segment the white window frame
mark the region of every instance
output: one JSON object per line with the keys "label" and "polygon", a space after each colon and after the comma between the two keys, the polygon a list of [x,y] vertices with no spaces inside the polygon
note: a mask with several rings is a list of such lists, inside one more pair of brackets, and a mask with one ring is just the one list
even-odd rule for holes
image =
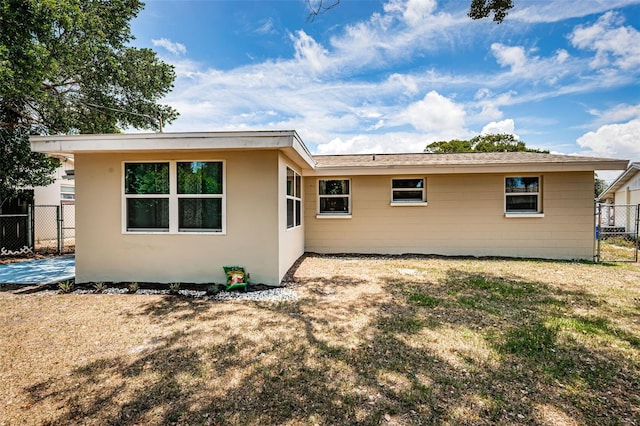
{"label": "white window frame", "polygon": [[[302,226],[303,217],[302,190],[302,175],[290,167],[286,167],[285,186],[286,204],[291,199],[293,203],[293,226],[289,226],[288,207],[286,207],[286,229],[291,230]],[[287,185],[288,183],[289,171],[293,172],[293,195],[289,195]],[[296,204],[300,205],[300,211],[299,216],[296,212]],[[298,180],[300,185],[295,185]]]}
{"label": "white window frame", "polygon": [[75,186],[64,185],[60,185],[60,197],[61,201],[66,202],[75,201]]}
{"label": "white window frame", "polygon": [[[390,206],[427,206],[426,190],[427,180],[424,176],[417,176],[411,177],[404,176],[400,177],[395,177],[391,178],[390,187]],[[422,196],[420,201],[416,200],[414,201],[406,200],[402,201],[398,200],[399,201],[394,200],[394,191],[401,191],[399,192],[408,191],[415,191],[420,188],[394,188],[394,181],[407,180],[415,180],[417,179],[422,180]]]}
{"label": "white window frame", "polygon": [[[528,175],[511,175],[505,176],[503,182],[504,204],[503,206],[504,210],[504,214],[506,218],[533,218],[544,217],[542,202],[543,184],[543,177],[540,175]],[[538,192],[507,193],[507,178],[538,178]],[[524,195],[536,195],[536,210],[526,211],[528,210],[518,211],[507,211],[507,197],[523,196]]]}
{"label": "white window frame", "polygon": [[[317,211],[316,218],[325,219],[348,219],[352,218],[352,194],[353,190],[352,186],[352,182],[350,178],[338,177],[333,177],[327,178],[318,179],[316,187],[317,203]],[[349,192],[348,194],[330,195],[328,194],[320,195],[320,181],[348,181]],[[344,198],[347,197],[348,211],[344,213],[336,212],[321,212],[321,198]]]}
{"label": "white window frame", "polygon": [[[174,234],[187,235],[191,234],[204,235],[226,235],[226,164],[225,160],[215,159],[183,159],[179,160],[128,160],[122,162],[121,173],[121,192],[122,198],[121,207],[121,211],[122,234]],[[222,194],[177,194],[177,163],[189,163],[190,162],[213,162],[222,163]],[[126,164],[133,163],[169,163],[169,194],[125,194],[125,187]],[[169,231],[151,230],[146,229],[140,230],[127,230],[127,198],[167,198],[169,201]],[[181,198],[214,198],[221,199],[221,230],[179,230],[179,209],[178,205]]]}

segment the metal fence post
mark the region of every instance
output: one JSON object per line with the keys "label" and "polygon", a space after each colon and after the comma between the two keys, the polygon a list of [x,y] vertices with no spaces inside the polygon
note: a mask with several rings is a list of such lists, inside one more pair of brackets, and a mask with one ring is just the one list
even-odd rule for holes
{"label": "metal fence post", "polygon": [[62,217],[61,207],[60,205],[56,206],[57,229],[57,239],[58,237],[57,245],[58,255],[62,254]]}
{"label": "metal fence post", "polygon": [[35,207],[30,203],[27,207],[27,240],[30,247],[35,255]]}

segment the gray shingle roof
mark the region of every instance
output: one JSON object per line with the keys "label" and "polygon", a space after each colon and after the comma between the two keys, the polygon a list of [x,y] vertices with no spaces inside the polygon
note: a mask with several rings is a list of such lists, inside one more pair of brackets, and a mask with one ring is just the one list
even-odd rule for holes
{"label": "gray shingle roof", "polygon": [[460,153],[444,154],[422,153],[392,154],[366,154],[344,155],[313,155],[317,169],[328,168],[374,167],[387,166],[473,166],[490,164],[499,165],[531,164],[542,163],[568,164],[620,162],[622,160],[614,159],[550,154],[526,152],[492,152],[490,153]]}

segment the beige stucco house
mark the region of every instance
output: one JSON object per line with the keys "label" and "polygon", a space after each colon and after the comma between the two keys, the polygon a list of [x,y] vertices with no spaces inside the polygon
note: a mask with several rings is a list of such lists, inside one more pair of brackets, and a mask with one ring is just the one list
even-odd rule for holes
{"label": "beige stucco house", "polygon": [[31,138],[32,150],[52,154],[74,154],[75,160],[76,194],[76,282],[116,281],[209,283],[224,281],[223,265],[244,265],[254,281],[278,286],[286,272],[304,252],[335,253],[415,253],[449,255],[529,257],[559,259],[592,259],[594,235],[593,194],[594,170],[623,170],[628,162],[621,160],[531,153],[399,154],[312,156],[295,131],[230,132],[41,136]]}

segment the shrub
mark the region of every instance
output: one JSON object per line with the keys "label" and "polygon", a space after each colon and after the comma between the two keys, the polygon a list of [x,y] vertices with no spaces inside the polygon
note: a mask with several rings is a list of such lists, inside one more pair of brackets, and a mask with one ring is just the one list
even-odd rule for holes
{"label": "shrub", "polygon": [[128,293],[132,294],[136,293],[139,289],[139,284],[136,282],[131,282],[133,283],[129,283],[127,287]]}
{"label": "shrub", "polygon": [[171,283],[169,286],[169,290],[170,294],[176,294],[179,292],[180,288],[180,283],[176,282],[177,283]]}

